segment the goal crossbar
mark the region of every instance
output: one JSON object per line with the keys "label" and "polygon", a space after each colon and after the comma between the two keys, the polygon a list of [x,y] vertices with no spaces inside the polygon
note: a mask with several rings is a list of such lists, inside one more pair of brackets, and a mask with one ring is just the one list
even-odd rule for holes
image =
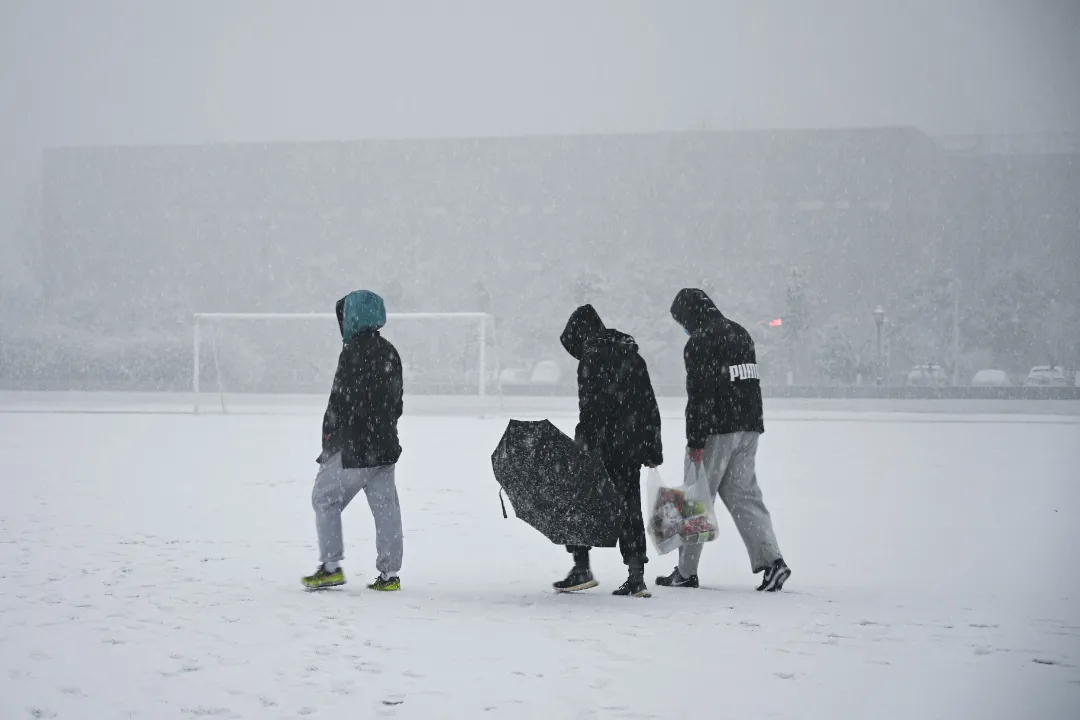
{"label": "goal crossbar", "polygon": [[[336,319],[336,313],[320,312],[307,313],[239,312],[201,312],[193,314],[197,322],[202,319]],[[386,318],[391,319],[441,319],[445,318],[482,319],[489,319],[493,317],[489,314],[480,312],[451,312],[447,313],[431,312],[418,312],[414,313],[387,313]]]}
{"label": "goal crossbar", "polygon": [[[200,389],[201,338],[201,325],[204,320],[227,320],[231,319],[256,320],[288,320],[337,319],[336,313],[326,312],[295,313],[283,312],[195,312],[193,316],[193,374],[194,412],[198,414]],[[479,354],[478,391],[481,397],[486,396],[487,338],[488,321],[492,323],[492,340],[494,341],[494,319],[491,314],[480,312],[413,312],[408,313],[386,313],[387,320],[423,320],[440,319],[477,321]]]}

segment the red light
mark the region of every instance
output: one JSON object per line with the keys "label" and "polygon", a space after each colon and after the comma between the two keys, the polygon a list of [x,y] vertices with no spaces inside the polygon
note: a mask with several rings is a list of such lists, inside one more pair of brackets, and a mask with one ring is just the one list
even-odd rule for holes
{"label": "red light", "polygon": [[770,321],[769,324],[770,327],[781,327],[782,325],[782,319],[778,318]]}

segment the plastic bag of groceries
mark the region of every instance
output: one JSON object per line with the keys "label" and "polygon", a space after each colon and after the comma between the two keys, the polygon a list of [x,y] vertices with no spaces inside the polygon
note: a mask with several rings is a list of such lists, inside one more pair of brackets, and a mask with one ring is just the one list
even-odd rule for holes
{"label": "plastic bag of groceries", "polygon": [[718,533],[718,524],[712,497],[709,492],[704,472],[700,464],[694,464],[684,485],[677,487],[666,486],[657,469],[650,469],[647,482],[647,492],[649,513],[647,521],[647,531],[660,555],[664,555],[684,545],[700,544],[714,540]]}

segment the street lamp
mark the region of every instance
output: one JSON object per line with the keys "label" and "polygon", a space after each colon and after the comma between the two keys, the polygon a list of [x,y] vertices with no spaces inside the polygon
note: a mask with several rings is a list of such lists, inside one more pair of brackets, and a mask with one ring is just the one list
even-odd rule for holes
{"label": "street lamp", "polygon": [[876,384],[880,386],[883,382],[882,373],[883,367],[882,358],[882,329],[885,319],[886,314],[881,305],[877,305],[873,311],[873,315],[877,329],[877,373]]}

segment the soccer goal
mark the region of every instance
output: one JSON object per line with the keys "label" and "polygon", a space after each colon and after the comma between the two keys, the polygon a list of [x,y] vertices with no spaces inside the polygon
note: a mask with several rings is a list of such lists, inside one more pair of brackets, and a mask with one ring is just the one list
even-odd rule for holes
{"label": "soccer goal", "polygon": [[[193,411],[199,413],[201,404],[229,413],[227,398],[257,398],[273,403],[306,396],[324,398],[331,385],[342,341],[335,313],[243,313],[211,312],[193,314]],[[395,345],[402,359],[406,395],[488,395],[499,387],[499,367],[494,318],[489,314],[476,312],[434,313],[389,313],[382,334]]]}

